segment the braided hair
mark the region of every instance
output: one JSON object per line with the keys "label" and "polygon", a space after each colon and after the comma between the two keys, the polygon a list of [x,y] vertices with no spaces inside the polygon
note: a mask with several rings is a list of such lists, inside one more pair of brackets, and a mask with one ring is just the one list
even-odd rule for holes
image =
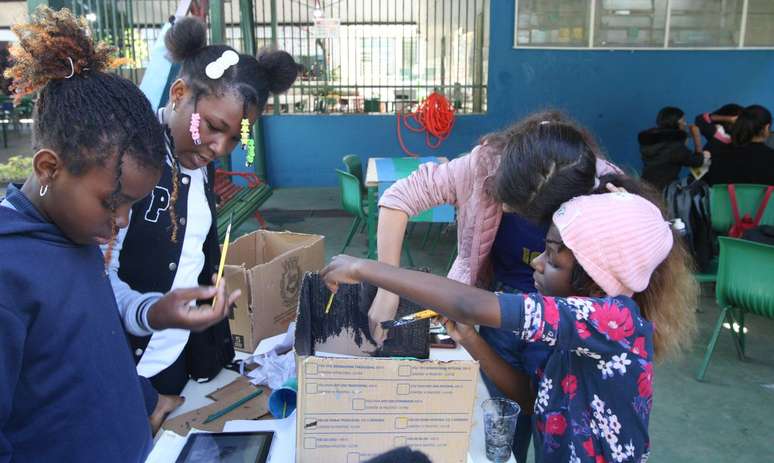
{"label": "braided hair", "polygon": [[589,133],[559,112],[549,111],[532,114],[506,130],[484,137],[483,141],[502,157],[494,179],[492,196],[527,218],[540,223],[549,223],[552,215],[561,204],[575,196],[587,194],[594,188],[596,173],[596,159],[601,156],[600,150]]}
{"label": "braided hair", "polygon": [[[295,81],[299,68],[289,53],[282,51],[264,51],[257,57],[240,53],[238,63],[228,67],[220,78],[214,79],[209,78],[206,73],[206,67],[222,56],[225,51],[234,49],[226,45],[206,45],[207,32],[205,23],[195,17],[188,17],[177,19],[171,17],[172,26],[165,35],[165,44],[171,59],[182,66],[178,76],[190,88],[195,112],[198,101],[201,97],[221,96],[231,91],[239,96],[242,102],[243,118],[247,118],[248,110],[251,106],[256,106],[259,115],[263,110],[270,95],[284,93]],[[172,223],[172,240],[176,241],[177,227],[175,208],[178,192],[178,168],[176,158],[172,164],[173,187],[170,200],[170,215]]]}
{"label": "braided hair", "polygon": [[25,95],[38,92],[38,98],[34,108],[33,147],[36,151],[45,148],[56,150],[68,172],[77,176],[85,173],[93,166],[103,166],[115,155],[117,156],[115,184],[109,203],[113,216],[113,235],[104,260],[109,263],[116,232],[115,213],[122,188],[121,178],[124,156],[128,155],[141,166],[156,171],[162,170],[165,151],[161,127],[145,96],[131,81],[106,71],[121,63],[113,57],[116,50],[104,43],[95,43],[86,19],[76,17],[67,9],[55,11],[47,7],[39,7],[28,23],[17,24],[12,27],[20,40],[9,51],[15,63],[5,71],[5,76],[12,79],[11,89],[17,102]]}

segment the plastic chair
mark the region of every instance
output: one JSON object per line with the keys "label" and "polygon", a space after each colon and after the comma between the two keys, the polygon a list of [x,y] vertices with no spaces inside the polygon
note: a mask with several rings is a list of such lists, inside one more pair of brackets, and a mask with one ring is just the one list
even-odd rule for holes
{"label": "plastic chair", "polygon": [[[727,235],[728,231],[734,223],[727,184],[715,184],[710,190],[710,216],[713,231],[719,236]],[[739,212],[741,216],[748,214],[754,217],[764,197],[767,186],[754,184],[735,184]],[[704,273],[695,274],[698,282],[714,282],[717,278],[716,262],[714,262],[711,269]],[[770,201],[762,217],[760,225],[774,225],[774,201]]]}
{"label": "plastic chair", "polygon": [[346,172],[354,176],[358,179],[362,195],[365,197],[366,191],[363,175],[361,159],[358,155],[351,154],[349,155],[345,155],[342,159]]}
{"label": "plastic chair", "polygon": [[[359,156],[354,154],[350,155],[347,155],[341,158],[347,172],[355,176],[359,181],[361,193],[363,200],[363,206],[367,207],[367,190],[364,183],[362,168],[362,164]],[[360,232],[364,232],[367,224],[363,221]]]}
{"label": "plastic chair", "polygon": [[349,245],[359,225],[367,222],[367,214],[363,208],[363,196],[360,187],[361,183],[355,175],[336,169],[337,175],[339,179],[341,198],[341,203],[343,210],[355,216],[351,227],[344,245],[341,251],[343,253]]}
{"label": "plastic chair", "polygon": [[[344,245],[341,251],[343,254],[357,231],[359,225],[367,223],[368,213],[362,206],[363,196],[359,186],[362,184],[355,176],[342,170],[336,169],[339,180],[342,209],[347,212],[355,216]],[[414,263],[407,242],[404,237],[404,244],[403,248],[410,266],[414,267]]]}
{"label": "plastic chair", "polygon": [[744,359],[745,353],[745,314],[748,313],[774,319],[774,246],[745,240],[726,237],[719,237],[720,247],[719,268],[716,289],[716,300],[721,309],[716,325],[708,345],[704,360],[697,376],[698,381],[703,381],[723,325],[727,320],[731,325],[731,333],[740,359]]}
{"label": "plastic chair", "polygon": [[[717,184],[712,187],[710,193],[710,211],[713,230],[717,233],[725,235],[734,223],[733,215],[728,192],[728,188],[726,184]],[[766,185],[748,184],[735,184],[738,208],[740,216],[747,214],[754,217],[764,197],[767,187]],[[774,225],[774,200],[769,202],[761,220],[760,225]]]}

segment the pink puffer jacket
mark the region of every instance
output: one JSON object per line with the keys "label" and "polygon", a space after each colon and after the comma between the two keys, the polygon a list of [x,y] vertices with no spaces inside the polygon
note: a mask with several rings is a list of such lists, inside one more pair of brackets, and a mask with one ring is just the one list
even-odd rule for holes
{"label": "pink puffer jacket", "polygon": [[[411,216],[416,215],[425,210],[443,204],[453,205],[457,210],[457,233],[458,255],[448,275],[450,279],[484,288],[488,287],[489,256],[502,216],[502,205],[489,194],[490,186],[500,162],[500,153],[479,144],[470,153],[443,164],[426,163],[408,177],[398,181],[384,192],[378,206],[402,211]],[[621,171],[612,164],[601,159],[597,161],[598,175]]]}

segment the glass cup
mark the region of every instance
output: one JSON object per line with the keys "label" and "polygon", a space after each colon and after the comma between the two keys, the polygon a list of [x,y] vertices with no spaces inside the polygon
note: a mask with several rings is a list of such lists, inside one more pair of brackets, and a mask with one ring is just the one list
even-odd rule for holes
{"label": "glass cup", "polygon": [[520,411],[520,406],[515,402],[511,400],[503,398],[490,398],[482,403],[482,407],[484,423],[486,458],[490,461],[498,463],[506,462],[509,458],[511,454],[511,447]]}

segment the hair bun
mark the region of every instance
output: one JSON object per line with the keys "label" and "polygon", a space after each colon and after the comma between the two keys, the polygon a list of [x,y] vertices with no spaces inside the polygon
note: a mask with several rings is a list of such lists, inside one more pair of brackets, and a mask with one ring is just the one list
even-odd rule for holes
{"label": "hair bun", "polygon": [[12,31],[19,37],[19,41],[13,45],[10,51],[14,64],[5,71],[5,76],[13,80],[12,87],[17,99],[41,89],[50,81],[68,78],[86,71],[97,72],[107,70],[120,64],[121,60],[113,58],[116,49],[103,42],[95,43],[86,18],[74,16],[67,8],[57,11],[41,6],[35,12],[28,23],[15,24]]}
{"label": "hair bun", "polygon": [[206,25],[199,19],[195,17],[189,16],[174,21],[171,27],[165,35],[165,44],[173,61],[180,63],[197,55],[199,51],[206,47],[207,33]]}
{"label": "hair bun", "polygon": [[266,73],[267,85],[268,90],[273,94],[281,94],[288,90],[297,78],[299,67],[290,54],[284,51],[267,51],[260,54],[257,59],[260,68]]}

